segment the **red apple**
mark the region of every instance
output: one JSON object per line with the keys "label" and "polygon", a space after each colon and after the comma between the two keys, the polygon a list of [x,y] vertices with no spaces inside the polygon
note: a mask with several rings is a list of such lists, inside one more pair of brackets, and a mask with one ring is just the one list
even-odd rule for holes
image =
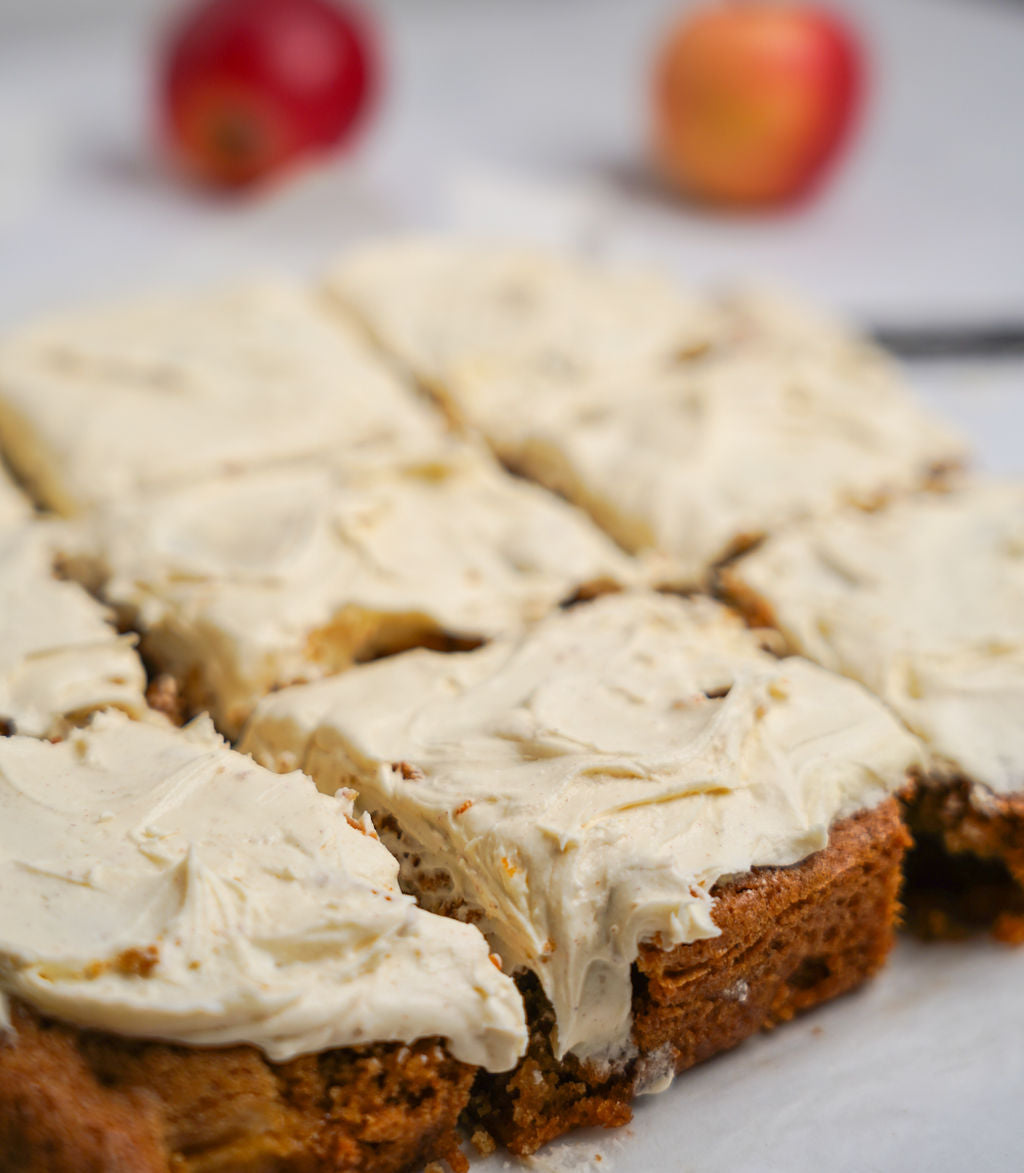
{"label": "red apple", "polygon": [[851,130],[861,91],[862,53],[850,29],[835,15],[813,7],[726,0],[687,14],[670,32],[656,63],[654,106],[654,148],[661,173],[687,193],[710,202],[741,205],[777,204],[806,192],[819,180]]}
{"label": "red apple", "polygon": [[167,43],[161,80],[161,111],[167,139],[186,168],[203,180],[226,187],[250,184],[340,142],[352,129],[367,104],[374,72],[367,25],[353,10],[327,0],[206,0],[185,16]]}

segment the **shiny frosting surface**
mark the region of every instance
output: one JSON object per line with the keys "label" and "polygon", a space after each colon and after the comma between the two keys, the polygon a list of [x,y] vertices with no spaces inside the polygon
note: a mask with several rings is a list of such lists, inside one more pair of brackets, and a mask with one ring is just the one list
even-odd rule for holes
{"label": "shiny frosting surface", "polygon": [[57,745],[20,737],[0,739],[0,996],[23,998],[42,1012],[82,1026],[199,1046],[252,1043],[275,1061],[335,1047],[443,1036],[458,1059],[499,1069],[513,1066],[525,1040],[522,1005],[512,981],[499,971],[477,929],[424,912],[397,888],[397,864],[368,828],[352,819],[350,794],[324,795],[305,777],[273,774],[224,746],[205,718],[181,731],[139,724],[111,712]]}
{"label": "shiny frosting surface", "polygon": [[134,648],[135,636],[117,634],[107,611],[76,584],[59,580],[52,570],[59,526],[51,523],[27,521],[0,527],[0,720],[8,729],[38,737],[59,735],[69,722],[105,706],[116,706],[136,716],[145,711],[145,673]]}
{"label": "shiny frosting surface", "polygon": [[919,758],[918,742],[865,690],[799,658],[777,661],[731,613],[710,602],[639,593],[609,596],[552,616],[521,637],[453,657],[417,650],[317,684],[281,691],[259,705],[242,746],[277,770],[303,766],[327,792],[343,784],[355,787],[366,810],[396,818],[402,838],[389,840],[427,901],[438,890],[433,868],[450,873],[439,898],[471,908],[508,967],[534,970],[557,1013],[557,1049],[600,1060],[629,1053],[631,967],[641,942],[657,939],[666,948],[717,934],[711,890],[719,879],[763,865],[789,865],[824,847],[833,821],[875,804],[904,783],[907,769]]}
{"label": "shiny frosting surface", "polygon": [[936,754],[939,767],[954,770],[1002,795],[1024,791],[1024,526],[1024,485],[994,482],[977,484],[954,494],[924,494],[877,513],[848,512],[825,523],[803,527],[768,542],[734,568],[739,580],[768,604],[785,636],[796,649],[830,668],[857,679],[886,701]]}
{"label": "shiny frosting surface", "polygon": [[885,357],[835,323],[795,303],[754,291],[730,298],[697,300],[654,278],[599,268],[544,254],[417,241],[366,248],[335,269],[328,286],[374,333],[382,346],[412,369],[465,421],[478,428],[504,459],[583,506],[628,549],[657,549],[674,559],[673,578],[700,581],[710,564],[763,533],[851,502],[869,502],[926,481],[934,469],[961,461],[963,443],[919,405]]}
{"label": "shiny frosting surface", "polygon": [[88,309],[28,325],[0,343],[0,443],[42,503],[68,514],[156,488],[192,483],[197,478],[333,453],[355,460],[432,446],[443,430],[440,420],[371,353],[361,336],[317,295],[283,281],[269,280],[188,295],[146,296],[129,303]]}

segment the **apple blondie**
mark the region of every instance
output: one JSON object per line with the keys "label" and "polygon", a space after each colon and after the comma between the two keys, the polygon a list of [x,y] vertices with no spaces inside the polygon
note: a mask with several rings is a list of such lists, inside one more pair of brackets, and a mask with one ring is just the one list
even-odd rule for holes
{"label": "apple blondie", "polygon": [[0,881],[7,896],[0,911],[0,1169],[15,1173],[105,1173],[116,1168],[142,1173],[285,1170],[331,1173],[397,1173],[442,1156],[464,1171],[455,1128],[478,1066],[497,1071],[514,1066],[525,1044],[524,1010],[512,979],[502,974],[476,928],[420,910],[397,886],[398,867],[365,819],[354,818],[350,794],[321,795],[307,777],[274,775],[226,747],[205,718],[181,731],[136,722],[109,712],[58,744],[17,736],[0,739]]}
{"label": "apple blondie", "polygon": [[1024,486],[1010,483],[977,483],[950,494],[923,494],[873,514],[850,512],[776,536],[722,573],[722,588],[756,624],[776,626],[792,650],[859,681],[881,698],[925,742],[931,757],[906,812],[918,846],[908,864],[908,898],[920,929],[942,935],[985,923],[1006,940],[1024,940],[1024,650]]}
{"label": "apple blondie", "polygon": [[315,684],[283,690],[260,702],[240,746],[274,769],[304,768],[327,794],[349,785],[402,865],[403,884],[426,906],[477,923],[519,981],[530,1011],[531,1049],[514,1073],[479,1080],[475,1108],[485,1126],[517,1152],[529,1152],[571,1126],[624,1123],[633,1095],[666,1087],[675,1073],[763,1028],[858,984],[878,968],[890,947],[906,835],[893,798],[920,760],[920,745],[868,691],[797,657],[780,661],[763,650],[739,618],[708,600],[639,593],[606,596],[555,614],[526,632],[466,653],[409,652]]}

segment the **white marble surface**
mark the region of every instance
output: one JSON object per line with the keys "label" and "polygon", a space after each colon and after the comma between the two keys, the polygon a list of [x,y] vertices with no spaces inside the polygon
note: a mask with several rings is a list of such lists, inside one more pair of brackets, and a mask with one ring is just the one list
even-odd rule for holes
{"label": "white marble surface", "polygon": [[[744,275],[785,282],[857,315],[905,322],[1024,314],[1024,5],[996,0],[863,0],[846,4],[874,47],[873,107],[857,148],[822,199],[801,210],[760,220],[700,216],[663,199],[643,178],[645,71],[653,36],[671,5],[662,0],[389,0],[376,4],[387,36],[390,80],[379,116],[358,150],[282,189],[242,203],[200,195],[167,179],[149,143],[147,82],[153,13],[165,0],[0,0],[0,324],[85,297],[281,266],[310,272],[347,242],[367,233],[414,227],[452,227],[566,243],[611,255],[653,259],[691,280],[725,281]],[[613,1137],[581,1138],[536,1160],[536,1168],[655,1173],[867,1173],[878,1170],[999,1171],[1024,1167],[1024,1143],[1016,1115],[1024,1085],[1024,955],[987,945],[926,947],[903,943],[887,973],[870,989],[688,1074],[669,1093],[642,1103],[633,1127]],[[1024,474],[1024,362],[917,365],[910,374],[925,393],[973,436],[987,468]],[[485,1173],[508,1166],[494,1157],[475,1166]]]}
{"label": "white marble surface", "polygon": [[[1021,998],[1024,957],[992,946],[925,946],[902,941],[887,971],[873,985],[688,1072],[664,1094],[640,1101],[633,1123],[619,1134],[588,1133],[545,1149],[530,1165],[539,1173],[810,1173],[1008,1173],[1021,1167],[1022,1144],[1017,1114],[1024,1074]],[[514,1166],[506,1159],[494,1158],[473,1168],[478,1173],[496,1173]]]}

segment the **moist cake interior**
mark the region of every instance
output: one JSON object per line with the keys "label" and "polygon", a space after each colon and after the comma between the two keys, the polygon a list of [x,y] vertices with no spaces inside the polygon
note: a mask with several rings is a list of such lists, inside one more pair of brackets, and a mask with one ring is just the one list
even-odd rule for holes
{"label": "moist cake interior", "polygon": [[962,780],[930,781],[918,787],[904,804],[905,818],[914,842],[905,866],[904,900],[907,910],[906,924],[914,933],[927,939],[950,939],[985,931],[1007,944],[1024,944],[1024,798],[992,799],[980,808],[971,798],[971,786]]}

